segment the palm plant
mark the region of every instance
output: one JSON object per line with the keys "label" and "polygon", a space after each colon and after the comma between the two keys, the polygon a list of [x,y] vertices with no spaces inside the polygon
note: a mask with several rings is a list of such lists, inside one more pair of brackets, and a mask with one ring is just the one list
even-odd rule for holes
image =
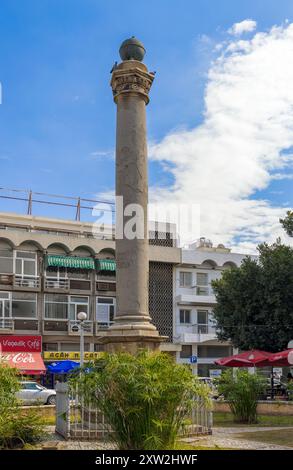
{"label": "palm plant", "polygon": [[72,386],[76,387],[76,381],[85,401],[95,403],[103,413],[113,432],[112,436],[117,447],[122,450],[144,450],[167,449],[173,448],[180,429],[186,425],[186,419],[190,414],[196,396],[203,395],[208,402],[208,394],[205,387],[201,385],[193,375],[188,367],[176,364],[170,356],[162,353],[141,351],[135,357],[127,353],[107,354],[90,366],[92,372],[81,374],[73,379]]}

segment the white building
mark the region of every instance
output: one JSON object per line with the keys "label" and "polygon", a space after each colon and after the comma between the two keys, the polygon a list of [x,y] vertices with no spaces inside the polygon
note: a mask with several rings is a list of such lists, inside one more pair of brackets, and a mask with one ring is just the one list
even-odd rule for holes
{"label": "white building", "polygon": [[214,248],[210,240],[202,238],[199,241],[182,250],[181,264],[175,267],[174,286],[175,299],[174,312],[174,333],[173,342],[181,345],[181,351],[176,352],[177,363],[190,363],[190,358],[194,355],[197,362],[192,364],[193,371],[201,376],[208,376],[213,374],[212,370],[216,371],[220,368],[213,363],[217,358],[224,357],[233,353],[231,345],[227,342],[219,342],[216,337],[213,315],[213,311],[216,301],[211,284],[212,280],[220,278],[223,270],[233,267],[239,266],[246,255],[235,253],[221,245]]}

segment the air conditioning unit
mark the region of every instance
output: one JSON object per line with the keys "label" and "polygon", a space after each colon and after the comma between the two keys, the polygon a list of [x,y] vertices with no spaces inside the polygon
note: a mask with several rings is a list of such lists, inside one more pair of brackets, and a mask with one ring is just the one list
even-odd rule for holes
{"label": "air conditioning unit", "polygon": [[72,324],[70,328],[72,333],[79,333],[80,329],[79,325],[77,324]]}

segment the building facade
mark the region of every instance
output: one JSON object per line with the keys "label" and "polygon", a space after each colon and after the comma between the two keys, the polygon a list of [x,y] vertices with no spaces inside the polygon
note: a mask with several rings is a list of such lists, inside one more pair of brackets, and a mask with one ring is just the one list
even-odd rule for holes
{"label": "building facade", "polygon": [[[85,351],[93,352],[102,350],[101,339],[106,333],[114,318],[116,306],[116,281],[115,242],[111,227],[106,227],[103,231],[99,231],[90,223],[20,215],[9,213],[0,213],[0,334],[42,335],[44,352],[64,352],[79,351],[79,333],[77,326],[77,316],[80,311],[86,312],[87,318],[85,325]],[[170,234],[162,240],[155,229],[150,233],[149,248],[149,302],[150,314],[160,334],[169,336],[169,344],[166,348],[170,351],[173,337],[173,267],[180,262],[180,251]]]}
{"label": "building facade", "polygon": [[[80,311],[86,312],[85,333],[85,352],[92,353],[103,350],[102,340],[114,319],[116,308],[116,270],[114,233],[110,225],[99,231],[90,223],[0,212],[0,335],[42,335],[44,359],[62,357],[62,353],[71,353],[79,351],[79,334],[77,316]],[[225,269],[240,265],[245,255],[233,253],[222,245],[214,248],[209,240],[202,239],[186,248],[178,249],[174,235],[174,227],[170,226],[166,234],[158,227],[151,230],[149,236],[149,313],[161,336],[166,336],[170,339],[160,348],[173,354],[178,362],[191,364],[194,372],[202,376],[208,376],[219,369],[214,363],[215,359],[232,353],[231,344],[217,341],[213,316],[213,308],[216,302],[211,285],[212,280],[219,278]],[[197,362],[191,363],[191,357]]]}
{"label": "building facade", "polygon": [[223,270],[240,265],[245,256],[237,253],[231,253],[231,250],[221,245],[214,247],[210,241],[203,238],[186,249],[182,249],[181,264],[175,267],[174,284],[175,299],[174,304],[174,330],[173,341],[182,347],[175,353],[178,363],[190,363],[192,357],[194,361],[191,365],[194,372],[201,376],[211,376],[218,373],[219,367],[213,364],[216,359],[233,354],[232,346],[227,342],[220,343],[216,337],[215,323],[213,317],[213,309],[216,303],[215,296],[211,285],[212,281],[221,277]]}

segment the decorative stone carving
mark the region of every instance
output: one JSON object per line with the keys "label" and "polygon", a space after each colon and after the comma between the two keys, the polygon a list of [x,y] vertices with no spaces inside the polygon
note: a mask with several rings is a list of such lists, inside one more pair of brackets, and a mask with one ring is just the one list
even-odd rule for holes
{"label": "decorative stone carving", "polygon": [[142,95],[147,105],[149,101],[148,93],[149,93],[152,83],[154,79],[154,74],[149,73],[139,69],[140,68],[134,68],[125,70],[117,68],[113,72],[112,76],[111,85],[115,102],[118,95],[123,93],[138,93]]}

